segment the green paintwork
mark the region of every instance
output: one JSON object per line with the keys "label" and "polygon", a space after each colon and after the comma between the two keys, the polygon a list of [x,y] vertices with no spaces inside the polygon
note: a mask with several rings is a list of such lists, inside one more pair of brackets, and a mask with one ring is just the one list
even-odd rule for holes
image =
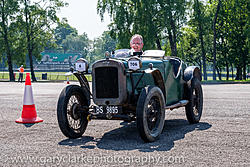
{"label": "green paintwork", "polygon": [[[186,67],[185,63],[182,65],[181,74],[176,78],[174,77],[173,70],[173,66],[169,61],[169,60],[162,59],[162,60],[150,58],[141,58],[142,62],[142,67],[140,71],[148,69],[148,64],[151,63],[153,64],[153,68],[159,70],[163,78],[164,82],[166,98],[166,105],[170,105],[175,103],[183,99],[184,86],[183,73],[183,72]],[[134,93],[138,96],[142,88],[146,87],[148,85],[155,85],[154,79],[151,73],[145,73],[143,77],[139,83],[137,88]],[[127,87],[129,94],[132,92],[132,86],[130,76],[128,72],[127,75]],[[136,84],[142,74],[143,73],[136,73],[136,72],[132,74],[134,79],[134,85]],[[127,70],[128,70],[127,59],[122,59],[122,61],[126,69]]]}

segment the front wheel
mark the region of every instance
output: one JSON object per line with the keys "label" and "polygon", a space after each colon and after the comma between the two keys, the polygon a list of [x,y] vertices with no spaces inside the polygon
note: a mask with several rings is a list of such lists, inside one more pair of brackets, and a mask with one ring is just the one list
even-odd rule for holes
{"label": "front wheel", "polygon": [[88,108],[90,104],[90,96],[87,90],[85,90],[84,86],[83,88],[77,85],[69,85],[63,89],[59,97],[59,98],[57,106],[57,117],[59,126],[62,132],[66,137],[73,138],[77,138],[82,136],[86,129],[88,122],[87,118],[88,114],[88,111],[80,111],[81,108]]}
{"label": "front wheel", "polygon": [[186,92],[186,97],[189,102],[185,107],[187,120],[188,120],[190,124],[198,123],[200,120],[202,114],[203,104],[203,94],[201,85],[200,81],[196,78],[193,78],[190,85],[187,85]]}
{"label": "front wheel", "polygon": [[152,142],[156,140],[160,135],[163,129],[165,117],[165,103],[163,94],[160,88],[151,86],[148,86],[143,89],[139,97],[137,104],[136,112],[136,116],[137,128],[142,139],[146,142]]}

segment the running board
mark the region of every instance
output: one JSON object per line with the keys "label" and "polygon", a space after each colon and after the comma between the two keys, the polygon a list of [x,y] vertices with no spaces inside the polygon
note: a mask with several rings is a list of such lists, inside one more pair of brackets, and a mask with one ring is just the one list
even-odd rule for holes
{"label": "running board", "polygon": [[178,103],[171,105],[165,107],[165,109],[170,109],[171,110],[175,108],[183,107],[184,106],[187,104],[188,104],[189,101],[187,100],[182,100],[178,102]]}

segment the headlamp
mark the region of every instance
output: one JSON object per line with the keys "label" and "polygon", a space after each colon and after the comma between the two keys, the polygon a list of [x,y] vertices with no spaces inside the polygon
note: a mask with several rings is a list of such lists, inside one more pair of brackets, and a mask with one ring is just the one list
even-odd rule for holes
{"label": "headlamp", "polygon": [[80,58],[76,61],[75,66],[76,71],[81,72],[86,72],[88,69],[88,61],[86,59]]}

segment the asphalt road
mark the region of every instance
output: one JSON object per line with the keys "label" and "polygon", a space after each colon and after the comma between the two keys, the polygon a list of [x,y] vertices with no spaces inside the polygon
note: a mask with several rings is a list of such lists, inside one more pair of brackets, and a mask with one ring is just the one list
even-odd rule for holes
{"label": "asphalt road", "polygon": [[153,143],[144,143],[138,135],[135,123],[126,124],[121,121],[92,120],[89,124],[82,138],[72,140],[65,137],[61,132],[58,126],[56,115],[56,108],[58,97],[61,91],[66,85],[66,83],[32,83],[35,104],[38,116],[45,120],[43,123],[36,124],[30,127],[26,127],[21,124],[16,124],[15,120],[20,117],[23,103],[24,84],[4,82],[0,82],[0,166],[110,166],[238,166],[250,166],[250,84],[233,84],[211,85],[203,85],[204,99],[204,105],[203,114],[200,123],[193,125],[189,125],[185,117],[184,108],[171,111],[166,111],[166,118],[163,132],[159,140]]}

